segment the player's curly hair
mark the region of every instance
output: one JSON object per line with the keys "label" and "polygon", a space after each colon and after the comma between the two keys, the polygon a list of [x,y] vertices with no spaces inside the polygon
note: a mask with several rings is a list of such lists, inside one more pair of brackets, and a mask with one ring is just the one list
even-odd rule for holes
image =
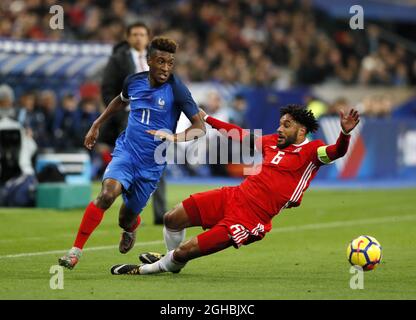
{"label": "player's curly hair", "polygon": [[318,122],[315,117],[312,111],[308,110],[307,111],[305,107],[298,105],[294,104],[290,104],[285,107],[281,108],[280,113],[281,117],[287,114],[291,115],[295,121],[306,127],[307,133],[312,132],[312,133],[318,130],[319,126]]}
{"label": "player's curly hair", "polygon": [[175,53],[178,47],[178,45],[174,40],[164,37],[154,37],[148,46],[147,50],[147,54],[150,56],[155,50],[164,51],[171,53]]}

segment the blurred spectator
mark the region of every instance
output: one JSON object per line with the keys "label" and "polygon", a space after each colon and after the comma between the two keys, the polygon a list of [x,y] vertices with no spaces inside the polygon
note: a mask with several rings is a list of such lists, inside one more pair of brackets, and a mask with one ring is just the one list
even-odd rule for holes
{"label": "blurred spectator", "polygon": [[15,99],[13,90],[10,86],[6,84],[2,84],[1,86],[0,84],[0,117],[3,118],[8,118],[13,119],[17,116],[13,107],[14,99]]}
{"label": "blurred spectator", "polygon": [[76,113],[76,124],[75,140],[76,138],[75,146],[79,148],[83,148],[84,142],[84,138],[86,134],[94,122],[98,117],[100,113],[96,101],[93,99],[83,99],[80,103],[78,109]]}
{"label": "blurred spectator", "polygon": [[229,122],[241,127],[242,128],[248,128],[248,125],[246,119],[245,119],[247,107],[247,102],[243,95],[237,94],[233,99],[231,103],[231,107],[229,110]]}
{"label": "blurred spectator", "polygon": [[366,115],[366,116],[382,118],[386,117],[390,117],[392,109],[393,104],[392,99],[389,95],[378,95],[374,96],[369,96],[364,98],[362,102],[362,113]]}
{"label": "blurred spectator", "polygon": [[[36,151],[36,144],[20,123],[14,119],[15,115],[13,106],[15,97],[13,89],[5,83],[0,86],[0,194],[3,194],[2,184],[17,178],[21,175],[33,175],[34,171],[32,164],[32,158]],[[0,202],[7,202],[7,198],[13,196],[10,194],[0,198]],[[26,203],[22,203],[24,206]]]}
{"label": "blurred spectator", "polygon": [[112,0],[111,3],[111,12],[113,16],[121,20],[124,20],[124,23],[128,25],[135,23],[137,21],[138,17],[134,11],[129,9],[127,5],[127,1],[123,0]]}
{"label": "blurred spectator", "polygon": [[[229,154],[228,149],[228,141],[216,130],[208,130],[206,136],[208,144],[207,146],[209,151],[208,154],[211,174],[215,176],[227,176],[227,171],[226,164],[228,161]],[[209,115],[225,122],[229,122],[229,116],[227,108],[225,107],[223,99],[218,91],[213,90],[208,92],[205,101],[206,111]],[[215,164],[212,164],[213,159]]]}
{"label": "blurred spectator", "polygon": [[36,117],[38,118],[37,125],[38,125],[35,129],[34,134],[36,141],[40,148],[54,148],[54,129],[55,113],[57,106],[57,100],[56,96],[54,92],[50,90],[44,90],[40,92],[37,98],[37,103],[36,110],[37,108],[37,113]]}
{"label": "blurred spectator", "polygon": [[100,87],[98,83],[97,82],[93,82],[87,81],[82,84],[79,89],[79,95],[81,99],[92,99],[96,101],[97,103],[101,104],[101,96]]}
{"label": "blurred spectator", "polygon": [[17,114],[17,120],[21,123],[23,127],[33,129],[31,128],[35,126],[34,123],[36,122],[35,109],[36,96],[34,92],[30,91],[29,91],[22,94],[19,99]]}
{"label": "blurred spectator", "polygon": [[349,102],[348,102],[347,98],[343,97],[341,97],[337,99],[331,104],[329,104],[327,111],[325,115],[326,116],[339,116],[339,111],[342,110],[346,111],[350,110],[351,107]]}
{"label": "blurred spectator", "polygon": [[[229,110],[229,122],[238,126],[245,129],[250,129],[246,119],[247,102],[243,95],[238,94],[233,97]],[[243,152],[240,142],[230,139],[228,141],[228,159],[227,172],[230,176],[234,176],[236,172],[232,171],[237,167],[232,163],[244,163]]]}
{"label": "blurred spectator", "polygon": [[213,90],[209,92],[208,92],[206,96],[205,103],[206,110],[207,114],[208,114],[220,120],[228,122],[229,121],[229,117],[227,109],[224,107],[224,103],[223,99],[217,90]]}
{"label": "blurred spectator", "polygon": [[407,68],[405,64],[403,63],[398,63],[395,67],[394,73],[392,79],[392,84],[396,86],[406,86],[410,84]]}
{"label": "blurred spectator", "polygon": [[390,79],[389,78],[387,67],[384,61],[380,57],[377,53],[365,57],[362,61],[362,64],[360,72],[360,83],[368,85],[369,84],[375,85],[376,84],[388,84]]}
{"label": "blurred spectator", "polygon": [[77,140],[76,137],[78,131],[76,127],[78,125],[77,112],[77,101],[74,95],[70,94],[66,94],[62,99],[62,102],[60,107],[56,109],[55,114],[53,126],[54,138],[54,148],[59,151],[64,150],[70,150],[75,148]]}

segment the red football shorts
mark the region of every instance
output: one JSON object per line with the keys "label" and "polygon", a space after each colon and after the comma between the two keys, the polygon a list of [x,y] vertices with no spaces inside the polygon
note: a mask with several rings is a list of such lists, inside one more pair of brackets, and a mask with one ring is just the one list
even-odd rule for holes
{"label": "red football shorts", "polygon": [[246,199],[238,187],[223,187],[223,188],[205,192],[193,194],[182,203],[193,225],[197,226],[201,226],[205,229],[210,229],[214,227],[222,227],[226,229],[233,245],[237,248],[255,241],[261,240],[271,228],[270,221],[262,221],[251,209]]}

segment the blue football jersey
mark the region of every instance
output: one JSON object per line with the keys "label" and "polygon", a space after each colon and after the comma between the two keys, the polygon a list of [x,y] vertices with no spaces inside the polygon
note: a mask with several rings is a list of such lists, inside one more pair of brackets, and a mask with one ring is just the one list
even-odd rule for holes
{"label": "blue football jersey", "polygon": [[142,168],[148,171],[159,171],[164,169],[165,165],[156,163],[154,156],[155,149],[163,142],[156,140],[154,136],[146,132],[148,130],[157,130],[166,129],[174,133],[176,129],[177,123],[182,111],[189,119],[199,112],[197,105],[193,99],[189,90],[178,77],[171,75],[169,79],[162,85],[155,87],[151,86],[148,78],[149,72],[141,72],[129,76],[125,79],[122,92],[120,96],[123,101],[130,103],[130,112],[126,129],[118,138],[116,144],[115,152],[129,153],[132,160],[137,164],[138,168]]}

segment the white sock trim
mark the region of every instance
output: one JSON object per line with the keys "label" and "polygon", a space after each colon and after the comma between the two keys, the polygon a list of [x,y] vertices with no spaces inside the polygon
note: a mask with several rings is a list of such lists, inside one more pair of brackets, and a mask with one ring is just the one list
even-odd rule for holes
{"label": "white sock trim", "polygon": [[165,226],[163,227],[168,231],[172,233],[178,233],[184,231],[184,229],[180,230],[171,229]]}
{"label": "white sock trim", "polygon": [[185,239],[186,232],[185,229],[181,230],[171,231],[168,228],[164,227],[163,230],[163,234],[165,242],[165,246],[166,246],[168,252],[173,250],[177,248]]}
{"label": "white sock trim", "polygon": [[[175,260],[174,257],[173,252],[174,254],[174,250],[172,250],[168,252],[165,257],[164,257],[160,260],[161,264],[161,268],[165,271],[171,271],[169,272],[176,271],[177,271],[181,269],[185,266],[186,263],[181,263]],[[163,259],[163,263],[162,261]]]}
{"label": "white sock trim", "polygon": [[152,264],[145,264],[140,267],[140,274],[153,274],[165,272],[173,272],[178,271],[184,267],[186,265],[183,263],[179,263],[173,259],[173,250],[167,253],[163,258],[156,262]]}

